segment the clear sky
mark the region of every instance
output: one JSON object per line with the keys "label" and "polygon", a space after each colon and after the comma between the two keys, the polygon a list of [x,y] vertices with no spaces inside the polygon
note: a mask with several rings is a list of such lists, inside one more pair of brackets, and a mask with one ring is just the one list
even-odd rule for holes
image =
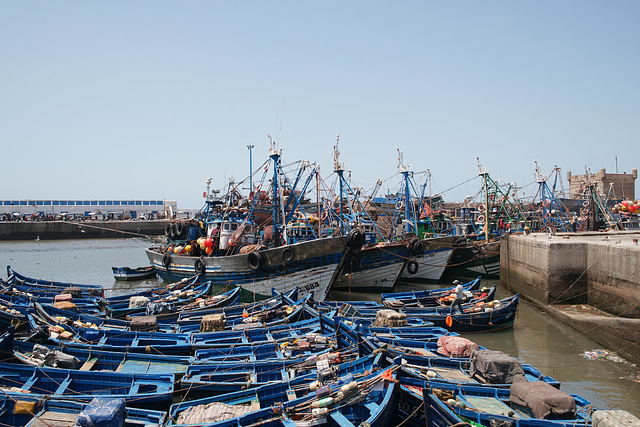
{"label": "clear sky", "polygon": [[397,148],[414,171],[432,171],[432,192],[443,192],[446,201],[459,201],[481,188],[477,176],[477,156],[494,178],[524,186],[525,196],[533,194],[535,159],[547,175],[555,165],[576,175],[605,168],[610,172],[629,172],[640,165],[640,2],[634,1],[277,1],[32,1],[0,1],[0,89],[1,199],[172,199],[182,208],[200,208],[206,179],[213,178],[213,187],[222,188],[229,177],[242,179],[250,172],[248,144],[252,144],[254,167],[268,158],[268,133],[278,140],[285,164],[301,159],[320,162],[323,178],[330,179],[336,134],[340,134],[341,158],[360,187],[371,189],[379,178],[392,190],[397,186]]}

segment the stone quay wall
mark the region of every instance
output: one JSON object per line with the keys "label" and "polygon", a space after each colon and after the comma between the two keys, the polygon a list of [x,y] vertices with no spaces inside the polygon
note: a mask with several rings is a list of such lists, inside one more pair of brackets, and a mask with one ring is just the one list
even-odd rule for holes
{"label": "stone quay wall", "polygon": [[29,240],[42,239],[46,240],[65,239],[119,238],[133,237],[137,235],[144,236],[153,236],[164,235],[166,226],[170,220],[147,220],[143,221],[123,220],[103,221],[89,220],[87,221],[52,221],[30,222],[0,222],[0,240]]}
{"label": "stone quay wall", "polygon": [[[604,232],[600,233],[571,233],[552,235],[538,233],[508,236],[501,245],[501,285],[510,291],[522,294],[524,298],[548,309],[549,314],[557,317],[611,349],[618,350],[626,357],[636,361],[640,360],[640,302],[640,244],[640,232]],[[584,313],[569,318],[562,305],[585,305],[596,309],[602,315],[595,315],[592,309],[588,315]],[[579,306],[573,311],[581,311]]]}

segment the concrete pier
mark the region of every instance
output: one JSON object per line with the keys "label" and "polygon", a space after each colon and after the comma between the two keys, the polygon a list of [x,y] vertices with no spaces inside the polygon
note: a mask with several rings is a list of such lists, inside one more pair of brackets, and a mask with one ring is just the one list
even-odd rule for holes
{"label": "concrete pier", "polygon": [[166,226],[170,220],[152,220],[138,221],[124,220],[102,221],[90,220],[88,221],[52,221],[30,222],[0,222],[0,240],[30,240],[41,239],[45,240],[66,239],[118,238],[141,236],[151,236],[164,235]]}
{"label": "concrete pier", "polygon": [[551,315],[585,333],[607,347],[636,362],[640,361],[640,276],[640,232],[603,232],[599,233],[570,233],[553,235],[537,233],[525,235],[511,235],[501,244],[501,285],[513,292],[521,293],[526,299],[546,308]]}

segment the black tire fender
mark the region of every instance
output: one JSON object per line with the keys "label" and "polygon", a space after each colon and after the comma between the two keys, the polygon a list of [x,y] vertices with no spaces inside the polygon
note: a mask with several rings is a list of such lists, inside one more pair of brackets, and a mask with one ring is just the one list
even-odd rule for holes
{"label": "black tire fender", "polygon": [[424,246],[421,240],[416,238],[417,239],[412,240],[410,244],[410,249],[416,254],[422,254],[424,251]]}
{"label": "black tire fender", "polygon": [[172,256],[167,253],[165,253],[162,259],[162,265],[168,270],[169,270],[171,263],[172,260],[171,257]]}
{"label": "black tire fender", "polygon": [[165,229],[165,234],[167,237],[171,237],[172,229],[172,224],[170,223],[168,223]]}
{"label": "black tire fender", "polygon": [[248,254],[247,260],[249,267],[253,270],[258,270],[261,268],[264,261],[264,258],[262,254],[256,251],[255,251]]}
{"label": "black tire fender", "polygon": [[416,261],[412,260],[408,262],[407,267],[407,272],[412,275],[416,274],[417,273],[419,269],[419,265]]}
{"label": "black tire fender", "polygon": [[206,263],[204,257],[201,257],[196,260],[194,264],[194,268],[196,273],[201,275],[205,275],[206,271]]}
{"label": "black tire fender", "polygon": [[177,223],[176,224],[176,239],[182,238],[185,232],[185,224],[181,222]]}
{"label": "black tire fender", "polygon": [[290,247],[286,247],[282,252],[281,256],[283,261],[286,262],[291,262],[294,258],[295,255],[293,249]]}
{"label": "black tire fender", "polygon": [[364,233],[359,229],[352,229],[347,236],[347,246],[352,249],[360,249],[363,245],[365,241],[366,237]]}

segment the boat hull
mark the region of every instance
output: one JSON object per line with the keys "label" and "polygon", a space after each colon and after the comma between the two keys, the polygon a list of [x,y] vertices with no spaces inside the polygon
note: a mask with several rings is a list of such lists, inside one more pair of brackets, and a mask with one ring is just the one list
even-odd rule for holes
{"label": "boat hull", "polygon": [[366,289],[369,290],[389,290],[393,288],[401,272],[405,262],[411,251],[407,245],[403,243],[395,243],[391,245],[386,245],[382,244],[362,249],[357,257],[351,265],[347,266],[331,289],[344,290]]}
{"label": "boat hull", "polygon": [[408,264],[405,266],[401,275],[401,279],[416,280],[440,280],[445,270],[453,252],[453,248],[446,248],[446,249],[431,251],[415,258],[418,268],[415,273],[409,272]]}
{"label": "boat hull", "polygon": [[213,257],[198,257],[171,255],[162,252],[162,248],[147,248],[146,254],[162,280],[174,281],[193,276],[202,272],[200,281],[211,281],[214,287],[227,287],[231,285],[241,286],[245,292],[243,296],[245,300],[252,297],[259,298],[270,297],[273,289],[283,294],[296,287],[299,287],[299,297],[303,298],[311,294],[318,302],[324,299],[335,271],[346,250],[346,237],[333,237],[297,243],[292,245],[243,254]]}
{"label": "boat hull", "polygon": [[469,244],[455,248],[444,274],[448,276],[457,277],[475,277],[480,273],[483,277],[498,278],[500,274],[500,241],[477,245]]}

